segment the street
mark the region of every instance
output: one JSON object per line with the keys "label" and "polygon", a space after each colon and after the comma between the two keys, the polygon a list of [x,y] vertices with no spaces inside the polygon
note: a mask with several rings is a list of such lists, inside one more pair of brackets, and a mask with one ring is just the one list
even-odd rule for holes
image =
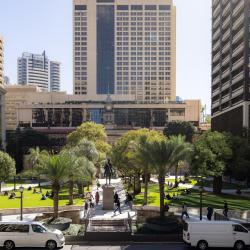
{"label": "street", "polygon": [[[90,245],[67,245],[60,249],[63,250],[190,250],[194,248],[192,248],[183,244],[184,243],[144,243],[146,244],[141,243],[121,244],[103,244],[101,245],[92,243],[94,244]],[[46,248],[19,248],[17,249],[24,250],[41,250]],[[213,250],[221,250],[226,249],[228,250],[228,248],[210,248]],[[0,248],[1,250],[4,248]]]}

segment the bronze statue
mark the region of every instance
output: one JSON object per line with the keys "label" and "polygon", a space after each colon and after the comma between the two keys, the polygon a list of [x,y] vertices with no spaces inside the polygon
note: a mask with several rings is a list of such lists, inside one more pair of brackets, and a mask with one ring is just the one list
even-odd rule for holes
{"label": "bronze statue", "polygon": [[104,167],[104,176],[106,179],[106,185],[108,185],[108,179],[109,181],[109,186],[111,183],[111,178],[113,173],[113,169],[112,165],[109,158],[108,160],[107,158],[107,161]]}

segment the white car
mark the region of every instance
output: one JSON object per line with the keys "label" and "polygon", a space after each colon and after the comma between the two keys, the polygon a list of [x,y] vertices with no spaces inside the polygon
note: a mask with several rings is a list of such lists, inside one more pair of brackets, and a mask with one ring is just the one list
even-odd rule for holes
{"label": "white car", "polygon": [[10,222],[2,221],[0,224],[0,246],[2,246],[8,250],[14,249],[16,247],[45,247],[49,249],[55,249],[59,247],[63,247],[65,243],[65,239],[61,231],[57,230],[50,230],[38,222]]}
{"label": "white car", "polygon": [[215,247],[234,248],[238,250],[246,249],[244,248],[250,245],[250,232],[244,227],[238,223],[231,221],[202,221],[190,222],[186,221],[184,225],[183,232],[183,238],[184,242],[190,245],[199,249],[204,250],[210,247]]}

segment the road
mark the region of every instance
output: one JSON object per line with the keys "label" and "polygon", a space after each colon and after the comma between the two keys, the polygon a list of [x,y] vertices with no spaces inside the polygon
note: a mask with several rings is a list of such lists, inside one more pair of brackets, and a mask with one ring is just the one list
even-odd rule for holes
{"label": "road", "polygon": [[[113,244],[111,245],[105,244],[107,245],[97,245],[99,244],[93,245],[81,245],[83,246],[75,245],[67,245],[60,249],[62,250],[189,250],[193,249],[187,246],[182,243],[154,243],[148,244],[150,243],[144,244],[140,243],[136,244],[118,245]],[[19,248],[17,249],[24,250],[41,250],[45,248]],[[214,248],[210,250],[219,250],[226,249],[228,250],[228,248]],[[0,248],[1,250],[4,248]]]}

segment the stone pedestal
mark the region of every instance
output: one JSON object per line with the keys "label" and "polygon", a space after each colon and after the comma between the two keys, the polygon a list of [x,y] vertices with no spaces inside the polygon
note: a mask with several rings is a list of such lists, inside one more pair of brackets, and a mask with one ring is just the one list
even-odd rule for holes
{"label": "stone pedestal", "polygon": [[108,185],[106,187],[106,185],[102,187],[103,189],[103,210],[113,210],[114,208],[114,189],[116,189],[112,186]]}

